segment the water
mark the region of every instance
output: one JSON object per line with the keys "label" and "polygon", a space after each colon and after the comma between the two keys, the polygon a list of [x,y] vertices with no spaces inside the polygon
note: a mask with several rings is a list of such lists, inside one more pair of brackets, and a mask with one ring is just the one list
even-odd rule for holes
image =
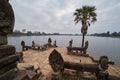
{"label": "water", "polygon": [[[119,62],[120,58],[120,38],[103,37],[96,37],[90,36],[86,36],[85,40],[88,40],[89,42],[88,52],[89,54],[90,55],[96,58],[96,59],[100,59],[98,58],[103,55],[107,55],[111,61],[113,61],[118,65],[120,66],[120,60]],[[23,40],[27,43],[25,44],[31,46],[33,40],[34,40],[36,44],[42,45],[46,43],[47,43],[48,38],[51,37],[52,41],[54,42],[55,39],[57,43],[57,45],[64,47],[67,47],[69,44],[69,42],[72,38],[73,40],[73,46],[79,47],[81,46],[81,42],[82,38],[81,36],[57,36],[53,35],[55,36],[28,36],[12,37],[8,37],[8,44],[13,45],[16,47],[16,51],[21,51],[21,41]]]}

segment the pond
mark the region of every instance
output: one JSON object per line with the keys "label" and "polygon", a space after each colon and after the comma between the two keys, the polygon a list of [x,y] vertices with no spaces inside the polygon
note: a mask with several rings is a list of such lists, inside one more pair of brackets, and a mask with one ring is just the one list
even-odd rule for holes
{"label": "pond", "polygon": [[[85,38],[85,42],[87,40],[89,41],[89,45],[87,53],[91,56],[95,57],[95,59],[99,59],[100,56],[106,55],[108,56],[110,60],[114,61],[115,63],[116,64],[120,66],[120,60],[119,62],[120,58],[120,38],[103,37],[102,37],[86,36]],[[31,46],[33,40],[34,40],[36,44],[42,45],[47,43],[48,38],[51,37],[53,43],[56,40],[58,46],[65,47],[67,47],[69,44],[69,42],[72,38],[73,42],[73,46],[78,47],[80,47],[82,42],[81,39],[82,41],[82,36],[68,36],[58,35],[60,36],[56,35],[51,35],[53,36],[26,36],[12,37],[8,37],[8,44],[13,45],[16,47],[16,51],[21,51],[21,41],[23,40],[27,43],[25,44]]]}

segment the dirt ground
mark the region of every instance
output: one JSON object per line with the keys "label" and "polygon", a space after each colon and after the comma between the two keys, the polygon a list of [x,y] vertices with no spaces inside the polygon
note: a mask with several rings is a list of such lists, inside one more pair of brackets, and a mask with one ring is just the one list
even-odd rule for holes
{"label": "dirt ground", "polygon": [[[45,51],[33,50],[24,51],[23,54],[23,56],[24,64],[33,65],[34,65],[34,68],[36,68],[40,67],[40,69],[43,75],[44,75],[43,79],[46,79],[50,77],[50,76],[53,72],[53,70],[52,70],[50,65],[49,64],[48,58],[50,53],[55,49],[60,53],[61,53],[62,56],[65,62],[66,61],[75,62],[80,63],[80,59],[81,60],[81,64],[87,63],[94,64],[94,62],[88,57],[79,56],[67,55],[67,49],[62,47],[59,47],[55,48],[51,48]],[[108,71],[111,76],[117,78],[119,78],[118,80],[120,80],[120,71],[120,67],[119,67],[115,65],[109,65]],[[118,79],[114,79],[116,80]]]}

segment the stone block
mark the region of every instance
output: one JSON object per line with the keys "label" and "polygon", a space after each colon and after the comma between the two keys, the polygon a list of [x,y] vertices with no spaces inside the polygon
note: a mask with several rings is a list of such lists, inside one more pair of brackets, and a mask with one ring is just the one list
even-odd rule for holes
{"label": "stone block", "polygon": [[23,53],[21,52],[16,52],[15,54],[19,55],[19,62],[24,62],[23,59]]}
{"label": "stone block", "polygon": [[7,40],[7,35],[0,35],[0,45],[3,45],[8,43]]}
{"label": "stone block", "polygon": [[0,58],[1,58],[11,55],[15,54],[15,47],[11,45],[4,45],[0,46]]}
{"label": "stone block", "polygon": [[15,69],[12,69],[8,71],[2,75],[0,75],[0,80],[13,80],[16,75],[17,71],[18,71],[17,68],[13,68]]}
{"label": "stone block", "polygon": [[17,63],[15,62],[19,61],[19,56],[21,55],[17,54],[13,54],[15,55],[8,56],[4,58],[0,59],[0,69],[13,63]]}
{"label": "stone block", "polygon": [[1,75],[12,69],[13,69],[17,67],[17,63],[13,63],[11,64],[6,66],[0,69],[0,75]]}
{"label": "stone block", "polygon": [[31,70],[20,70],[17,74],[17,76],[13,79],[16,80],[40,80],[38,79],[40,76],[40,74],[37,74],[35,71]]}

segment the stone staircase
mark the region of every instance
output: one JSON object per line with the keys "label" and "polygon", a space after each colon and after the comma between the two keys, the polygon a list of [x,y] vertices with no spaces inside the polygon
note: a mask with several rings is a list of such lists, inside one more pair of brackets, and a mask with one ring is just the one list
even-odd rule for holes
{"label": "stone staircase", "polygon": [[28,66],[26,68],[24,64],[24,69],[22,69],[18,68],[18,62],[22,61],[23,57],[21,56],[23,56],[22,52],[16,52],[15,47],[11,45],[3,45],[1,46],[0,47],[0,80],[39,80],[39,78],[41,74],[40,72],[38,73],[37,71],[39,70],[35,69],[34,70],[34,66]]}

